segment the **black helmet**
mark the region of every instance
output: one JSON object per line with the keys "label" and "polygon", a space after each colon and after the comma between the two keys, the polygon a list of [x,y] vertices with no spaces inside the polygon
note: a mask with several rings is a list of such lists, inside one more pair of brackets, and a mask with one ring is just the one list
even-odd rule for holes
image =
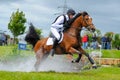
{"label": "black helmet", "polygon": [[76,12],[72,9],[69,9],[67,12],[67,14],[70,14],[75,15]]}

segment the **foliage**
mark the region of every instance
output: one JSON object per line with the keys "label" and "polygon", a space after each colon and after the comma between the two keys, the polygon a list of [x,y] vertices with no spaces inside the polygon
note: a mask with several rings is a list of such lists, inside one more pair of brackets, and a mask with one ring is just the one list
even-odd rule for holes
{"label": "foliage", "polygon": [[81,36],[88,35],[89,40],[88,38],[89,42],[88,44],[89,46],[92,41],[92,36],[95,35],[96,35],[97,39],[97,40],[100,44],[101,40],[100,42],[101,38],[102,35],[101,32],[99,29],[96,29],[96,31],[94,33],[90,31],[86,30],[87,31],[83,31],[83,34],[82,32]]}
{"label": "foliage", "polygon": [[112,38],[114,34],[113,32],[107,32],[106,31],[105,36]]}
{"label": "foliage", "polygon": [[23,34],[25,30],[26,26],[25,27],[26,20],[25,15],[22,10],[21,13],[18,8],[17,11],[12,13],[11,17],[10,18],[10,22],[8,24],[8,30],[9,28],[12,33],[14,37],[14,38],[18,36],[19,35]]}
{"label": "foliage", "polygon": [[100,30],[98,29],[97,28],[96,33],[98,43],[101,43],[101,37],[102,35]]}
{"label": "foliage", "polygon": [[98,29],[96,29],[96,33],[97,37],[101,37],[102,35],[100,30]]}
{"label": "foliage", "polygon": [[39,36],[41,36],[42,30],[37,28],[35,28],[36,31]]}
{"label": "foliage", "polygon": [[116,48],[119,47],[120,47],[120,34],[115,34],[113,38],[112,45],[112,46]]}

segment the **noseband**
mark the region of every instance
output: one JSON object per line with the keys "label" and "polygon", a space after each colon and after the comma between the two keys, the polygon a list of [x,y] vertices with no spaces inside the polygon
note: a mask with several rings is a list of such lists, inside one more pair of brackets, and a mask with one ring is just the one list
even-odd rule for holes
{"label": "noseband", "polygon": [[[85,19],[83,15],[83,23],[84,21],[87,26],[86,27],[93,25],[95,25],[93,23],[89,24],[88,24],[86,19]],[[89,18],[90,20],[90,17]]]}

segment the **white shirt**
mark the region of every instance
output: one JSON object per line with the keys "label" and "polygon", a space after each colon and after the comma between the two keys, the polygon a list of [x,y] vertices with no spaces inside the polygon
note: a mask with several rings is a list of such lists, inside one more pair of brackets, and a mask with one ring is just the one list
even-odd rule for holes
{"label": "white shirt", "polygon": [[[62,14],[59,18],[58,16],[58,19],[51,25],[53,29],[54,28],[59,29],[63,29],[64,17]],[[68,15],[65,15],[66,19],[67,22],[69,19]]]}

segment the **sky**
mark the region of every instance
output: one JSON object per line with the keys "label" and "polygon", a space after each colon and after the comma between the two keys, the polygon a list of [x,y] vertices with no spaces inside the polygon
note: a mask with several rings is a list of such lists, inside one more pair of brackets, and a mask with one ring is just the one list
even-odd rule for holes
{"label": "sky", "polygon": [[[10,20],[11,15],[14,11],[15,13],[17,9],[24,12],[27,20],[26,26],[27,26],[26,30],[28,30],[28,23],[32,22],[37,28],[42,29],[42,35],[44,36],[48,36],[50,32],[51,23],[53,22],[58,15],[55,14],[64,12],[62,7],[64,4],[65,0],[0,0],[0,30],[4,31],[7,34],[11,34],[9,30],[8,29],[8,24]],[[87,11],[92,18],[93,18],[93,22],[97,29],[99,29],[102,33],[103,34],[107,32],[109,32],[120,33],[120,0],[66,0],[67,4],[68,7],[73,9],[77,12],[76,13],[83,11]]]}

